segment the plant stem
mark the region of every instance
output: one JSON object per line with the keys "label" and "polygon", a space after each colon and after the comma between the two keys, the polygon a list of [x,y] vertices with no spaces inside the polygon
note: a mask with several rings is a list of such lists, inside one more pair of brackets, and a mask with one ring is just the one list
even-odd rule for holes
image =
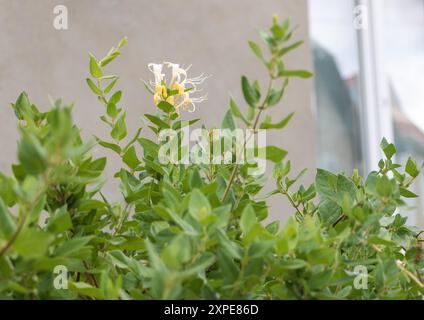
{"label": "plant stem", "polygon": [[22,229],[25,224],[26,220],[30,213],[30,208],[34,207],[33,206],[40,198],[45,192],[48,188],[49,184],[48,180],[49,172],[46,172],[43,178],[44,178],[45,186],[42,188],[40,190],[34,199],[27,207],[25,212],[22,216],[13,235],[12,236],[7,242],[0,250],[0,258],[8,251],[16,240]]}
{"label": "plant stem", "polygon": [[118,223],[118,224],[113,234],[113,236],[117,235],[120,231],[121,227],[122,229],[123,224],[127,219],[129,215],[129,210],[130,203],[126,203],[125,208],[124,206],[122,217]]}
{"label": "plant stem", "polygon": [[0,258],[8,251],[14,242],[17,238],[25,223],[27,217],[29,213],[29,210],[27,210],[20,220],[18,225],[17,228],[12,236],[5,245],[1,248],[0,253]]}
{"label": "plant stem", "polygon": [[404,267],[403,263],[399,261],[397,264],[398,268],[403,272],[411,279],[422,289],[424,289],[424,284],[411,272]]}
{"label": "plant stem", "polygon": [[289,192],[289,191],[282,188],[280,188],[280,190],[281,194],[285,195],[291,204],[296,210],[299,215],[301,216],[304,214],[300,211],[299,207],[299,204],[296,204],[293,198]]}
{"label": "plant stem", "polygon": [[[246,140],[243,147],[241,151],[242,152],[244,153],[246,146],[247,143],[255,132],[258,125],[262,113],[266,108],[269,97],[272,87],[273,79],[274,79],[271,73],[272,72],[269,73],[270,77],[266,95],[263,102],[259,107],[259,111],[256,116],[252,130],[253,131]],[[236,163],[235,167],[234,167],[230,177],[230,179],[225,190],[223,195],[220,201],[223,203],[228,195],[231,187],[238,172],[239,167],[239,163]]]}

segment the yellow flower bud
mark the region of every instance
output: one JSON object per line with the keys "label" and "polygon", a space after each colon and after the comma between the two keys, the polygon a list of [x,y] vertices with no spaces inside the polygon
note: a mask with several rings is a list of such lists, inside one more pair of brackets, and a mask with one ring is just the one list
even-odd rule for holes
{"label": "yellow flower bud", "polygon": [[166,86],[162,86],[162,97],[164,98],[168,95]]}
{"label": "yellow flower bud", "polygon": [[153,99],[154,104],[157,105],[159,103],[160,97],[158,93],[155,93]]}
{"label": "yellow flower bud", "polygon": [[181,85],[177,83],[174,84],[172,89],[174,90],[178,90],[178,95],[182,95],[183,94],[185,90],[184,86]]}
{"label": "yellow flower bud", "polygon": [[155,94],[159,95],[160,97],[162,94],[162,86],[160,85],[156,85],[155,88]]}
{"label": "yellow flower bud", "polygon": [[174,103],[174,96],[171,96],[167,98],[166,101],[167,102],[173,105]]}

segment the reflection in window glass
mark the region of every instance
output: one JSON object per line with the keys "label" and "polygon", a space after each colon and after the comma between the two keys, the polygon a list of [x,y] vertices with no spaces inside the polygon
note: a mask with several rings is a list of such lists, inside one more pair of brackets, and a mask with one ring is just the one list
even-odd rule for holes
{"label": "reflection in window glass", "polygon": [[[395,139],[398,152],[398,161],[405,163],[409,155],[413,156],[420,165],[424,159],[424,0],[386,0],[384,8],[384,48],[386,69],[390,88]],[[409,214],[410,223],[424,225],[424,207],[423,198],[408,203],[416,209]],[[422,197],[424,196],[424,179],[422,175],[414,186],[414,191]]]}
{"label": "reflection in window glass", "polygon": [[356,33],[353,27],[353,0],[309,0],[310,29],[314,51],[315,86],[317,127],[318,166],[333,171],[351,173],[354,168],[363,169],[362,153],[361,146],[358,81],[359,75],[359,66]]}

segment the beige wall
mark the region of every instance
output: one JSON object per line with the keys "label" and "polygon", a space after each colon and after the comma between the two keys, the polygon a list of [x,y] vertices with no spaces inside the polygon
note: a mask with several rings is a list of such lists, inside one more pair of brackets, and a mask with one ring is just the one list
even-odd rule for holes
{"label": "beige wall", "polygon": [[[241,103],[240,75],[245,74],[252,78],[265,79],[263,69],[250,52],[246,43],[248,39],[258,39],[255,30],[258,26],[268,27],[272,13],[276,13],[283,17],[291,17],[293,24],[299,26],[296,37],[308,40],[307,9],[307,0],[210,0],[206,1],[194,0],[153,1],[149,0],[64,0],[60,1],[44,0],[0,0],[0,115],[1,119],[0,132],[0,170],[9,172],[9,164],[15,160],[15,145],[17,133],[14,117],[8,105],[15,100],[21,90],[27,90],[31,100],[42,108],[48,105],[47,95],[62,97],[66,102],[76,101],[74,117],[86,137],[95,134],[107,138],[107,129],[98,119],[102,110],[96,99],[89,91],[84,80],[87,75],[87,50],[100,57],[125,34],[130,39],[122,57],[109,68],[111,72],[119,74],[121,78],[120,86],[124,91],[123,103],[129,114],[130,133],[140,122],[140,116],[147,112],[154,112],[152,104],[139,79],[151,77],[146,67],[147,63],[169,60],[192,66],[192,74],[206,73],[212,76],[204,87],[210,99],[198,107],[196,116],[202,117],[208,125],[219,125],[227,106],[229,92]],[[272,111],[277,120],[290,111],[296,111],[296,117],[283,133],[279,132],[268,135],[268,140],[289,150],[289,157],[294,160],[296,170],[306,167],[313,168],[315,163],[314,138],[314,124],[310,106],[311,102],[312,81],[294,80],[291,85],[283,104]],[[69,30],[59,32],[53,28],[53,7],[58,4],[66,5],[69,12]],[[287,60],[288,67],[311,68],[309,41]],[[287,216],[286,204],[281,198],[272,200],[272,216]],[[119,163],[116,158],[108,164],[109,177]],[[107,192],[115,198],[120,199],[113,191],[114,182],[110,182]],[[310,181],[314,169],[305,180]],[[97,149],[98,154],[105,152]]]}

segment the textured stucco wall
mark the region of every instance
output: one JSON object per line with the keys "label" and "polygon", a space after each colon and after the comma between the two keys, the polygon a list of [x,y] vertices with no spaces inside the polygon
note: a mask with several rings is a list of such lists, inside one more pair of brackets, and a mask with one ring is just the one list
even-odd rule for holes
{"label": "textured stucco wall", "polygon": [[[99,56],[104,54],[126,34],[130,43],[125,47],[123,56],[109,67],[110,72],[121,76],[120,85],[124,92],[123,105],[128,111],[129,131],[134,133],[134,129],[140,122],[140,116],[144,113],[153,111],[152,103],[141,84],[140,78],[148,79],[150,75],[146,67],[147,63],[171,60],[187,65],[193,64],[191,72],[195,74],[204,73],[212,76],[204,87],[210,99],[198,107],[196,116],[202,117],[208,125],[219,125],[227,106],[229,92],[241,103],[240,75],[245,74],[252,78],[266,79],[262,67],[247,48],[247,39],[259,39],[255,31],[258,26],[268,27],[272,13],[277,13],[281,17],[290,17],[294,25],[298,25],[296,37],[308,40],[307,0],[210,0],[206,1],[192,0],[155,1],[145,0],[64,0],[60,1],[44,0],[0,0],[0,93],[0,170],[9,172],[9,165],[15,160],[17,133],[15,121],[9,105],[22,90],[28,91],[31,101],[43,108],[48,106],[47,96],[60,97],[69,102],[75,101],[74,118],[86,137],[94,134],[107,138],[108,134],[107,128],[98,119],[102,108],[86,86],[88,50]],[[277,120],[290,111],[296,111],[296,117],[283,133],[279,132],[268,135],[268,140],[289,150],[289,156],[295,164],[294,170],[315,166],[314,135],[314,125],[311,106],[312,81],[293,80],[283,104],[272,111]],[[59,32],[53,28],[53,7],[59,4],[67,5],[69,15],[69,30]],[[311,68],[309,41],[304,46],[287,60],[288,67]],[[272,204],[272,216],[288,216],[287,203],[281,199],[273,199]],[[118,159],[112,158],[108,165],[108,175],[110,179],[115,166],[119,164]],[[119,196],[112,191],[115,184],[112,180],[107,187],[107,193],[119,200]],[[304,182],[309,182],[314,170],[312,169]],[[97,150],[96,154],[104,154],[103,150]]]}

